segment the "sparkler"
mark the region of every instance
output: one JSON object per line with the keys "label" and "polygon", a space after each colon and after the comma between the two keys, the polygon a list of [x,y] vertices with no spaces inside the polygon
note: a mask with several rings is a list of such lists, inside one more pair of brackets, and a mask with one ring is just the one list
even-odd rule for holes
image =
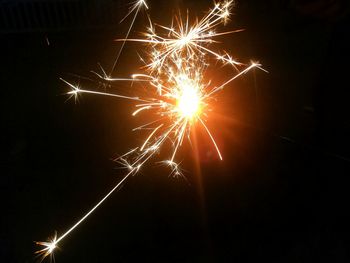
{"label": "sparkler", "polygon": [[[190,134],[194,126],[201,126],[208,135],[220,159],[224,159],[212,133],[206,124],[206,120],[211,109],[211,102],[215,97],[216,93],[222,90],[237,78],[255,68],[262,69],[260,64],[252,62],[248,65],[238,62],[227,53],[221,54],[213,49],[212,45],[217,43],[216,37],[233,33],[239,31],[217,32],[218,27],[227,23],[230,17],[232,8],[234,4],[233,0],[228,0],[216,3],[212,9],[202,18],[191,24],[188,14],[184,20],[181,16],[175,16],[170,26],[154,25],[149,17],[148,29],[143,38],[128,38],[138,14],[142,8],[148,9],[147,3],[143,0],[137,0],[132,6],[127,16],[134,14],[131,24],[125,38],[116,41],[122,41],[122,45],[114,62],[112,72],[115,67],[126,42],[136,42],[146,44],[149,50],[146,56],[140,58],[144,65],[140,69],[144,72],[131,75],[129,78],[113,78],[102,69],[103,74],[94,73],[100,78],[108,83],[130,81],[146,86],[148,91],[147,96],[129,96],[122,94],[102,92],[97,90],[88,90],[63,80],[72,90],[67,93],[76,98],[80,94],[84,93],[114,97],[135,102],[136,109],[131,116],[138,116],[147,112],[156,117],[153,121],[142,125],[133,130],[150,130],[149,134],[142,144],[114,160],[129,172],[87,213],[76,223],[62,235],[47,242],[35,242],[45,248],[36,252],[43,258],[52,256],[59,243],[74,230],[132,175],[136,174],[141,168],[146,163],[160,150],[165,143],[170,141],[172,149],[167,159],[159,162],[168,166],[172,176],[182,176],[181,168],[176,160],[177,154],[185,139],[190,140]],[[212,87],[211,82],[204,80],[208,68],[212,66],[212,60],[219,61],[222,65],[231,67],[235,71],[234,75],[220,85]],[[161,33],[156,32],[159,29]]]}

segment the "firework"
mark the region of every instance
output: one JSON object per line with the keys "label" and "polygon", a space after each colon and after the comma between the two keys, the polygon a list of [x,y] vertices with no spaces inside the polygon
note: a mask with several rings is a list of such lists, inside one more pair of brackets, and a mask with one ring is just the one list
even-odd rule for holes
{"label": "firework", "polygon": [[[84,89],[67,81],[63,80],[72,90],[67,93],[76,98],[83,93],[115,97],[121,99],[126,99],[135,103],[136,108],[132,115],[132,117],[148,113],[148,116],[155,116],[152,121],[135,128],[134,130],[146,130],[150,132],[142,144],[114,160],[128,171],[126,175],[87,213],[65,233],[46,242],[35,242],[45,248],[36,252],[44,258],[52,255],[58,244],[75,229],[109,197],[128,177],[137,173],[145,163],[155,156],[165,143],[170,143],[172,149],[165,158],[159,162],[168,166],[172,176],[183,176],[177,158],[178,151],[186,139],[190,141],[190,134],[194,126],[202,127],[208,135],[220,159],[223,159],[222,155],[213,135],[206,124],[207,119],[211,110],[211,101],[215,99],[215,95],[237,78],[254,68],[262,69],[259,63],[252,62],[248,65],[238,62],[227,53],[220,53],[214,49],[217,42],[216,37],[233,33],[239,31],[218,32],[218,27],[227,23],[234,3],[230,0],[219,2],[201,19],[197,19],[191,24],[188,14],[184,19],[180,15],[173,18],[170,26],[157,25],[153,24],[150,18],[148,27],[142,38],[128,38],[138,14],[142,8],[149,9],[147,4],[144,0],[140,0],[133,3],[127,16],[134,14],[131,24],[125,38],[116,40],[122,42],[121,47],[113,64],[112,71],[109,75],[102,68],[102,74],[94,72],[98,78],[109,84],[116,82],[134,82],[147,88],[147,95],[131,96]],[[135,73],[126,78],[115,78],[111,77],[124,46],[127,41],[141,43],[147,46],[147,53],[141,59],[143,65],[138,68],[143,73]],[[210,81],[205,81],[207,69],[218,62],[233,69],[233,75],[218,86],[212,86]]]}

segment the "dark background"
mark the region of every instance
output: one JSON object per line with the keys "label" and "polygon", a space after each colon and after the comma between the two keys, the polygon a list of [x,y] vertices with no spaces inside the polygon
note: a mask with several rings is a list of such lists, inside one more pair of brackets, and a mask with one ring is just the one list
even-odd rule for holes
{"label": "dark background", "polygon": [[[220,119],[211,126],[223,153],[224,161],[219,162],[208,142],[201,142],[201,172],[196,168],[188,151],[183,155],[186,179],[168,177],[168,169],[150,164],[115,193],[82,225],[61,242],[56,254],[56,262],[337,262],[349,262],[349,209],[350,143],[349,96],[349,37],[350,26],[348,1],[327,0],[299,1],[278,0],[258,1],[247,0],[238,2],[228,29],[246,28],[243,32],[224,38],[223,48],[231,51],[240,61],[259,60],[270,73],[252,72],[236,81],[217,98],[223,102],[217,109]],[[61,235],[85,213],[122,178],[123,173],[110,158],[140,144],[143,136],[131,131],[142,119],[129,118],[134,106],[126,101],[104,97],[85,95],[76,103],[63,94],[69,90],[59,77],[79,82],[79,78],[72,75],[91,76],[89,70],[98,70],[97,62],[109,69],[120,45],[114,39],[124,36],[130,20],[118,24],[128,8],[127,1],[59,0],[0,1],[1,152],[0,185],[1,199],[0,262],[34,262],[35,240],[45,240],[56,231]],[[150,11],[154,21],[167,24],[174,8],[188,8],[191,13],[199,16],[211,6],[211,1],[149,1]],[[125,76],[135,69],[135,45],[131,44],[126,47],[114,75]],[[140,14],[134,35],[144,30],[145,15]],[[226,73],[218,66],[217,76]]]}

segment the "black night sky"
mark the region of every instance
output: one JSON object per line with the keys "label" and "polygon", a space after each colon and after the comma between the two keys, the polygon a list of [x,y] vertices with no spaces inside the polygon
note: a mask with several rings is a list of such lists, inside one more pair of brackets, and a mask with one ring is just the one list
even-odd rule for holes
{"label": "black night sky", "polygon": [[[350,8],[347,0],[238,0],[231,21],[224,30],[245,28],[242,32],[223,38],[219,47],[231,52],[240,61],[259,60],[269,74],[257,70],[240,78],[218,96],[217,121],[212,121],[211,127],[222,150],[224,161],[220,162],[207,139],[200,139],[200,169],[196,166],[191,153],[193,149],[188,145],[180,152],[186,179],[168,177],[169,170],[152,162],[131,178],[61,244],[55,255],[56,262],[279,262],[287,263],[316,262],[350,263],[349,249],[350,123],[349,112]],[[111,159],[142,143],[143,135],[131,130],[142,122],[142,118],[129,118],[135,105],[127,101],[100,96],[82,95],[77,103],[63,95],[69,90],[60,77],[79,83],[79,76],[92,77],[90,70],[99,70],[98,63],[109,69],[121,44],[113,41],[124,36],[130,20],[118,24],[127,11],[129,1],[105,0],[0,0],[0,84],[1,126],[0,191],[1,195],[0,262],[36,262],[33,253],[37,248],[33,241],[44,241],[55,233],[62,234],[80,218],[120,180],[124,174]],[[176,9],[189,10],[190,14],[201,16],[212,4],[212,0],[149,0],[150,13],[155,23],[168,24]],[[138,66],[137,53],[141,47],[128,43],[115,72],[119,77],[129,75]],[[132,34],[137,37],[147,21],[145,14],[141,13]],[[229,78],[230,72],[218,65],[214,77]],[[117,91],[131,88],[123,84]]]}

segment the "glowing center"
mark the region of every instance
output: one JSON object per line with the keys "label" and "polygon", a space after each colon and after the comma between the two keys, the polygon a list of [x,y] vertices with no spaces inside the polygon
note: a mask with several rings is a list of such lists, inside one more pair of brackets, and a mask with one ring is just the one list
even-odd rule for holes
{"label": "glowing center", "polygon": [[200,112],[200,97],[195,87],[189,85],[185,85],[182,90],[182,92],[177,102],[177,106],[179,111],[181,115],[187,118],[192,118]]}
{"label": "glowing center", "polygon": [[183,47],[189,44],[191,40],[192,40],[190,35],[185,35],[187,36],[182,37],[179,41],[178,43],[180,47]]}
{"label": "glowing center", "polygon": [[47,246],[48,253],[52,253],[56,247],[56,243],[54,242],[50,244]]}

